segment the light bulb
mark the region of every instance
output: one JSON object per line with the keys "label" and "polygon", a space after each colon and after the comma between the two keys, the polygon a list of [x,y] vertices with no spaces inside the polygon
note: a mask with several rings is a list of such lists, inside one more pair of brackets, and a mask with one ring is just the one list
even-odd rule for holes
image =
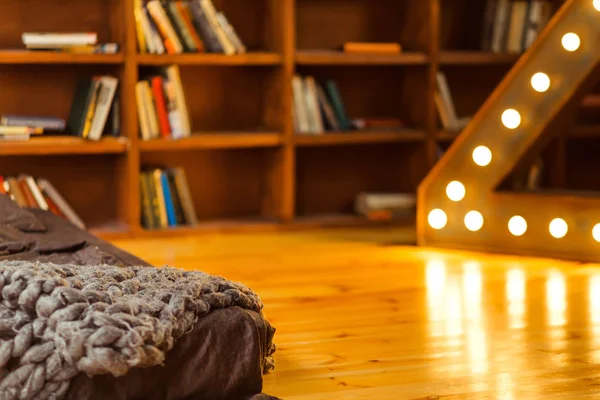
{"label": "light bulb", "polygon": [[594,8],[598,11],[600,11],[600,0],[593,0],[593,4]]}
{"label": "light bulb", "polygon": [[580,43],[581,43],[579,36],[576,34],[571,32],[564,35],[563,36],[561,41],[563,46],[567,51],[572,52],[576,50],[580,47]]}
{"label": "light bulb", "polygon": [[474,232],[480,230],[483,225],[483,218],[481,214],[477,211],[470,211],[465,215],[464,220],[464,222],[467,229]]}
{"label": "light bulb", "polygon": [[492,159],[492,154],[488,147],[483,146],[479,146],[474,149],[474,150],[472,154],[472,157],[475,163],[480,166],[485,166],[489,165]]}
{"label": "light bulb", "polygon": [[515,236],[521,236],[526,232],[527,228],[527,223],[525,219],[521,216],[514,216],[509,220],[508,224],[508,228],[511,234]]}
{"label": "light bulb", "polygon": [[549,230],[551,235],[555,238],[561,238],[565,236],[567,234],[568,230],[568,226],[566,222],[562,219],[560,218],[556,218],[551,221],[551,222],[549,226]]}
{"label": "light bulb", "polygon": [[464,186],[461,182],[457,181],[452,181],[447,185],[446,189],[446,193],[449,199],[453,201],[457,202],[461,200],[465,197],[466,191]]}
{"label": "light bulb", "polygon": [[435,209],[431,210],[428,216],[428,220],[429,224],[432,228],[437,230],[441,229],[445,227],[447,222],[447,218],[446,214],[443,210],[439,209]]}
{"label": "light bulb", "polygon": [[[600,223],[594,226],[592,230],[592,235],[595,241],[600,242]],[[598,0],[598,3],[600,3],[600,0]]]}
{"label": "light bulb", "polygon": [[534,74],[531,79],[531,84],[534,90],[538,92],[543,92],[547,91],[550,86],[550,80],[547,74],[541,72],[537,72],[539,73]]}
{"label": "light bulb", "polygon": [[511,109],[506,109],[502,114],[501,118],[503,125],[509,129],[515,129],[519,126],[521,122],[521,117],[517,110]]}

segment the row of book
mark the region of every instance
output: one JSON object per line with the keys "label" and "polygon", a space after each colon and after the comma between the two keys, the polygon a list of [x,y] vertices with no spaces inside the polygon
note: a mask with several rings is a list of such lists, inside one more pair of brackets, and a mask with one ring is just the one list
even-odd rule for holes
{"label": "row of book", "polygon": [[365,192],[359,194],[355,200],[354,209],[357,214],[365,217],[370,220],[377,220],[382,221],[391,220],[404,217],[414,216],[416,212],[416,196],[411,193],[375,193]]}
{"label": "row of book", "polygon": [[344,103],[336,82],[332,80],[327,80],[324,85],[316,81],[314,77],[310,76],[303,77],[297,74],[292,78],[293,98],[293,115],[295,131],[301,134],[322,134],[328,131],[339,132],[354,130],[382,130],[403,128],[406,124],[400,118],[378,118],[366,117],[350,119],[347,114]]}
{"label": "row of book", "polygon": [[70,113],[66,123],[66,127],[70,134],[86,139],[93,140],[99,140],[104,133],[110,134],[114,136],[119,136],[120,118],[120,112],[119,97],[117,94],[118,84],[119,80],[115,77],[106,75],[107,76],[95,76],[78,80],[72,102]]}
{"label": "row of book", "polygon": [[338,131],[346,131],[351,128],[350,121],[347,115],[343,101],[335,81],[331,80],[326,80],[324,87],[311,76],[303,77],[297,74],[292,78],[293,98],[293,113],[295,129],[299,133],[305,133],[318,134],[327,130]]}
{"label": "row of book", "polygon": [[182,168],[173,168],[169,169],[161,168],[155,168],[142,172],[140,176],[142,220],[141,222],[144,228],[149,229],[156,229],[180,226],[185,225],[193,226],[197,224],[197,218],[191,196],[185,172]]}
{"label": "row of book", "polygon": [[152,0],[145,2],[141,0],[136,0],[135,7],[135,16],[139,53],[168,54],[192,53],[203,52],[220,53],[229,55],[246,53],[246,48],[237,33],[224,14],[216,10],[211,0],[170,1]]}
{"label": "row of book", "polygon": [[486,0],[485,14],[483,20],[481,50],[498,53],[520,53],[528,49],[536,39],[551,17],[553,12],[553,7],[551,2],[547,0]]}
{"label": "row of book", "polygon": [[26,208],[35,208],[49,211],[68,220],[75,225],[82,229],[86,229],[85,225],[82,220],[54,186],[47,179],[35,179],[30,175],[22,174],[16,177],[5,177],[0,175],[0,194],[4,194],[9,195],[12,200],[21,207]]}
{"label": "row of book", "polygon": [[141,137],[144,141],[158,138],[171,139],[178,139],[191,136],[191,126],[185,96],[178,66],[172,65],[163,69],[157,74],[149,76],[136,83],[136,100]]}
{"label": "row of book", "polygon": [[53,51],[73,53],[94,54],[114,54],[118,52],[120,47],[117,43],[98,43],[97,33],[89,32],[73,32],[69,33],[47,32],[27,32],[22,34],[22,42],[28,50],[47,51]]}

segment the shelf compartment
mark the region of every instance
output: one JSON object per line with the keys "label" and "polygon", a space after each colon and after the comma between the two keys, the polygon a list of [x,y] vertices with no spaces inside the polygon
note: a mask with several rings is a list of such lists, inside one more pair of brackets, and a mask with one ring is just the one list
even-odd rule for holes
{"label": "shelf compartment", "polygon": [[502,54],[479,51],[442,51],[439,56],[439,60],[441,64],[450,65],[462,65],[503,64],[510,65],[515,63],[522,54],[506,53]]}
{"label": "shelf compartment", "polygon": [[357,196],[362,192],[393,193],[414,193],[419,183],[429,170],[424,146],[420,143],[381,143],[361,146],[317,147],[299,147],[296,152],[296,215],[299,220],[315,215],[343,215],[354,214],[354,204]]}
{"label": "shelf compartment", "polygon": [[224,132],[222,133],[212,132],[210,133],[194,133],[191,137],[175,140],[158,139],[146,141],[140,141],[140,151],[145,152],[178,151],[183,151],[199,149],[212,149],[266,147],[275,147],[283,144],[282,134],[271,132],[259,132],[255,133],[237,132]]}
{"label": "shelf compartment", "polygon": [[[371,118],[375,119],[395,118],[399,119],[403,126],[420,129],[428,125],[428,93],[423,88],[428,82],[428,69],[417,66],[408,66],[400,68],[389,65],[374,65],[368,68],[350,65],[344,67],[313,65],[302,65],[297,68],[297,73],[304,77],[312,76],[318,82],[324,86],[329,79],[336,83],[345,108],[346,113],[349,119]],[[330,140],[325,137],[324,141]]]}
{"label": "shelf compartment", "polygon": [[0,142],[0,155],[49,155],[92,154],[116,154],[125,153],[129,147],[129,141],[125,138],[105,137],[98,141],[85,140],[77,137],[72,137],[51,136],[47,137],[34,137],[28,140],[20,141],[16,141],[4,140]]}
{"label": "shelf compartment", "polygon": [[23,32],[93,32],[97,33],[99,43],[115,42],[122,46],[125,42],[124,16],[125,12],[125,2],[118,0],[88,0],[84,1],[72,0],[51,1],[45,0],[32,0],[22,1],[0,0],[2,15],[2,34],[0,34],[0,48],[7,49],[24,48],[21,36]]}
{"label": "shelf compartment", "polygon": [[90,155],[86,154],[72,154],[67,157],[63,154],[54,154],[41,157],[25,157],[10,155],[0,157],[0,175],[6,176],[17,176],[21,174],[31,175],[35,178],[45,178],[51,183],[72,207],[90,229],[107,233],[116,231],[122,233],[124,229],[126,218],[123,208],[124,201],[128,196],[129,187],[125,185],[126,158],[115,154]]}
{"label": "shelf compartment", "polygon": [[249,53],[237,55],[230,55],[207,53],[183,54],[170,55],[138,54],[136,58],[138,65],[169,65],[173,64],[186,65],[218,65],[226,66],[245,65],[269,65],[273,66],[281,64],[283,59],[280,54],[272,53]]}
{"label": "shelf compartment", "polygon": [[296,53],[296,63],[303,65],[424,65],[428,62],[426,54],[418,52],[403,53],[395,55],[373,54],[350,54],[339,51],[323,50],[305,50]]}
{"label": "shelf compartment", "polygon": [[171,168],[180,167],[185,171],[190,192],[199,223],[210,222],[216,220],[261,219],[274,219],[277,214],[276,193],[279,182],[274,173],[275,163],[279,154],[278,148],[238,148],[234,149],[217,149],[175,152],[141,152],[141,167],[160,168]]}
{"label": "shelf compartment", "polygon": [[327,132],[323,134],[316,135],[308,134],[294,134],[294,143],[298,146],[328,146],[343,145],[385,143],[410,142],[423,142],[425,139],[425,132],[420,130],[404,129],[406,130],[384,131],[368,131],[346,132]]}
{"label": "shelf compartment", "polygon": [[[181,78],[185,93],[192,132],[206,133],[229,132],[279,132],[283,130],[284,118],[282,107],[283,69],[274,67],[232,66],[221,67],[213,66],[198,66],[182,65],[180,69]],[[156,74],[155,68],[149,67],[140,68],[140,79]]]}
{"label": "shelf compartment", "polygon": [[81,54],[65,53],[49,51],[6,50],[0,50],[0,64],[120,64],[124,62],[124,57],[122,53],[114,54]]}
{"label": "shelf compartment", "polygon": [[375,1],[353,0],[299,0],[295,2],[296,28],[296,44],[298,49],[302,50],[319,48],[334,49],[339,49],[347,42],[391,42],[400,43],[405,51],[424,51],[428,49],[430,27],[429,8],[428,2],[420,0],[379,0]]}

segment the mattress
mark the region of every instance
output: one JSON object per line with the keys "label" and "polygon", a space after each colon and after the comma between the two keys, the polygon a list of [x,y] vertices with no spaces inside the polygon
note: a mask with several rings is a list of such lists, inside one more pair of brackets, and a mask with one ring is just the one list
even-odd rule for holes
{"label": "mattress", "polygon": [[[213,310],[197,322],[193,330],[182,337],[168,353],[163,365],[147,368],[132,369],[125,376],[115,377],[111,375],[89,376],[81,373],[72,380],[66,398],[74,400],[98,400],[102,399],[121,400],[137,399],[152,400],[211,400],[276,399],[262,393],[263,374],[272,366],[264,360],[274,351],[273,340],[275,330],[260,313],[236,307]],[[18,208],[6,195],[0,195],[0,260],[20,260],[82,265],[152,266],[146,262],[76,227],[65,220],[43,210]]]}

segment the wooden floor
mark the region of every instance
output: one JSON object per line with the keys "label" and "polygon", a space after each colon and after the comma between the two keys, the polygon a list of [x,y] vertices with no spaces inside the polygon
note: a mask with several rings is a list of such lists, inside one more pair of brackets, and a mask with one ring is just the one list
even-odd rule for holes
{"label": "wooden floor", "polygon": [[600,398],[600,265],[586,265],[557,261],[426,249],[397,245],[399,241],[412,240],[412,233],[405,230],[333,230],[315,232],[214,236],[152,240],[118,241],[118,245],[158,265],[167,264],[202,270],[246,283],[263,298],[267,317],[277,329],[276,371],[265,377],[265,392],[289,400],[352,399],[499,399],[503,400]]}

